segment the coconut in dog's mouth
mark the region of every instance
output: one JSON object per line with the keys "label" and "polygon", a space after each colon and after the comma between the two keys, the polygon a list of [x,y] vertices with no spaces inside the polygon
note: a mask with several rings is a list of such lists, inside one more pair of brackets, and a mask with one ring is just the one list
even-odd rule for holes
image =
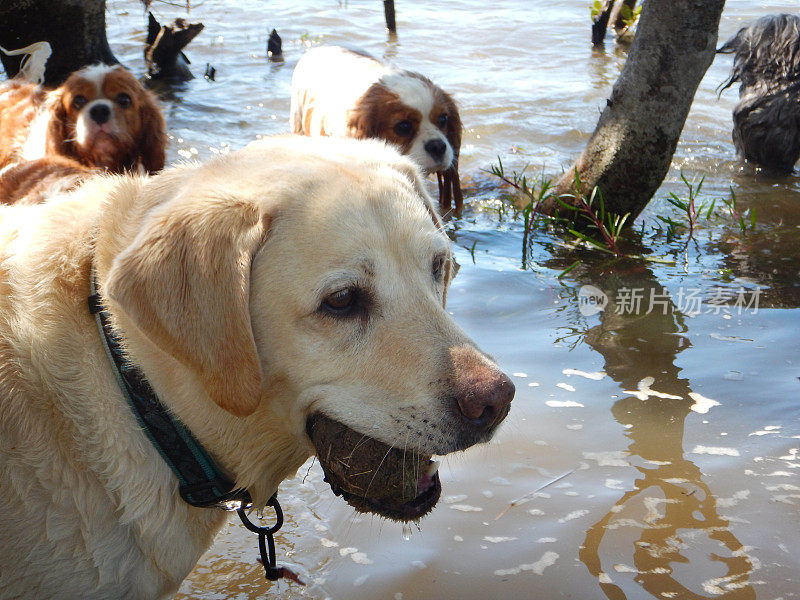
{"label": "coconut in dog's mouth", "polygon": [[308,417],[306,428],[324,472],[325,478],[336,495],[340,495],[358,511],[375,513],[397,521],[412,521],[421,518],[433,508],[441,495],[441,485],[438,473],[438,463],[427,456],[393,447],[356,431],[349,427],[320,413]]}

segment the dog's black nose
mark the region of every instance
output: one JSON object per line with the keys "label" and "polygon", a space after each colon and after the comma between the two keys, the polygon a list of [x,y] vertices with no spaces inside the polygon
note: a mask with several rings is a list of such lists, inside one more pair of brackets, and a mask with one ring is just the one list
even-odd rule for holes
{"label": "dog's black nose", "polygon": [[92,120],[101,125],[105,123],[109,120],[111,113],[110,108],[105,104],[97,104],[90,109],[89,114]]}
{"label": "dog's black nose", "polygon": [[440,139],[434,139],[430,140],[424,144],[424,149],[434,160],[439,161],[443,158],[447,148],[445,142]]}

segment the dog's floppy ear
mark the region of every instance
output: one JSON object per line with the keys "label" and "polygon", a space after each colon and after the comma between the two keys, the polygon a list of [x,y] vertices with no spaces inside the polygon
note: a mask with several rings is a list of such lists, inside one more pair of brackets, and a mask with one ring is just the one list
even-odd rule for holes
{"label": "dog's floppy ear", "polygon": [[357,101],[347,114],[347,135],[357,139],[376,138],[383,139],[382,132],[383,124],[378,116],[385,111],[387,106],[397,102],[397,95],[390,91],[385,86],[378,84],[373,84],[367,90]]}
{"label": "dog's floppy ear", "polygon": [[359,139],[378,138],[371,112],[371,107],[360,102],[355,108],[351,109],[348,115],[347,130],[347,136]]}
{"label": "dog's floppy ear", "polygon": [[141,129],[137,143],[141,164],[147,173],[152,174],[162,170],[165,164],[166,130],[165,120],[153,94],[145,90],[145,101],[140,109]]}
{"label": "dog's floppy ear", "polygon": [[68,134],[67,127],[67,111],[64,105],[63,93],[59,90],[50,92],[47,101],[49,113],[49,117],[47,125],[45,141],[45,151],[47,155],[75,156],[74,151],[71,151],[72,142],[67,141],[74,137],[74,134]]}
{"label": "dog's floppy ear", "polygon": [[436,173],[439,186],[439,193],[440,209],[444,214],[453,204],[456,214],[460,214],[463,207],[463,196],[461,188],[458,167],[462,134],[462,122],[455,102],[449,94],[442,92],[443,102],[447,108],[448,119],[445,134],[453,150],[454,157],[451,166],[442,173]]}
{"label": "dog's floppy ear", "polygon": [[151,341],[192,370],[202,383],[211,399],[221,407],[237,416],[247,416],[257,408],[261,397],[262,375],[250,321],[249,302],[251,261],[263,241],[267,229],[266,218],[256,206],[231,198],[218,197],[199,200],[177,198],[156,209],[132,243],[113,260],[104,289],[107,297],[119,307]]}

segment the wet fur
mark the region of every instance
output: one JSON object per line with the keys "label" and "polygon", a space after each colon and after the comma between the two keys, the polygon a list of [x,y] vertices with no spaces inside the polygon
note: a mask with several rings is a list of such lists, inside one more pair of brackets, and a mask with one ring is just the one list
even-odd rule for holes
{"label": "wet fur", "polygon": [[[452,268],[449,243],[417,168],[381,142],[287,136],[264,140],[204,165],[181,165],[154,177],[97,175],[72,192],[34,206],[0,206],[0,507],[0,598],[107,600],[113,598],[152,600],[172,596],[226,521],[223,510],[192,508],[179,498],[176,479],[141,429],[122,396],[87,303],[92,266],[113,325],[132,361],[140,367],[163,403],[193,432],[221,467],[261,505],[314,451],[305,431],[308,415],[321,412],[389,445],[426,454],[445,454],[488,439],[508,409],[506,403],[490,427],[478,428],[458,410],[480,411],[473,403],[487,390],[500,390],[508,402],[514,386],[454,323],[443,306]],[[364,289],[364,306],[353,319],[336,319],[321,309],[321,298],[347,284]]]}
{"label": "wet fur", "polygon": [[739,101],[733,112],[733,140],[738,153],[744,158],[758,165],[779,173],[791,173],[800,155],[800,17],[787,14],[764,16],[748,27],[742,29],[716,52],[735,54],[731,77],[721,87],[722,91],[739,81]]}
{"label": "wet fur", "polygon": [[23,162],[14,164],[0,171],[0,204],[35,204],[43,202],[48,198],[75,189],[84,180],[99,171],[85,166],[71,159],[59,156],[55,156],[36,160]]}

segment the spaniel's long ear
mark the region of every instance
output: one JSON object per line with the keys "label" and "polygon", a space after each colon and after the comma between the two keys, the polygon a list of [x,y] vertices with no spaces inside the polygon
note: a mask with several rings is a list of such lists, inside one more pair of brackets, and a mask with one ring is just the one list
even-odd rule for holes
{"label": "spaniel's long ear", "polygon": [[180,361],[197,375],[211,399],[221,407],[237,416],[247,416],[257,408],[261,397],[262,375],[250,321],[249,300],[251,261],[266,236],[267,222],[257,207],[233,199],[219,198],[192,201],[178,198],[152,212],[146,227],[129,246],[114,259],[103,290],[115,309],[121,310],[156,345]]}
{"label": "spaniel's long ear", "polygon": [[462,124],[457,106],[451,96],[446,93],[442,92],[444,102],[447,107],[448,119],[446,134],[454,153],[453,163],[439,176],[440,208],[443,212],[450,209],[452,199],[456,214],[460,214],[463,207],[463,198],[458,170],[462,131]]}
{"label": "spaniel's long ear", "polygon": [[375,138],[382,138],[381,133],[382,124],[378,115],[391,104],[397,102],[397,96],[383,85],[373,84],[358,100],[347,115],[347,135],[356,139]]}
{"label": "spaniel's long ear", "polygon": [[347,136],[357,139],[364,139],[375,136],[371,135],[375,129],[371,122],[371,108],[362,98],[349,112],[347,116]]}
{"label": "spaniel's long ear", "polygon": [[437,174],[439,178],[440,204],[440,209],[444,212],[454,205],[455,214],[460,215],[463,208],[463,196],[460,184],[460,179],[458,171],[458,158],[454,158],[450,167],[441,174]]}
{"label": "spaniel's long ear", "polygon": [[63,156],[76,157],[74,151],[72,151],[72,144],[69,140],[75,137],[75,132],[70,133],[68,130],[67,117],[67,110],[64,104],[62,90],[56,90],[49,93],[46,101],[48,106],[49,116],[46,130],[45,145],[45,154],[51,156]]}
{"label": "spaniel's long ear", "polygon": [[145,101],[140,109],[141,129],[137,143],[139,155],[139,161],[147,173],[152,174],[162,170],[165,164],[165,150],[167,141],[165,120],[156,100],[150,92],[146,92]]}

